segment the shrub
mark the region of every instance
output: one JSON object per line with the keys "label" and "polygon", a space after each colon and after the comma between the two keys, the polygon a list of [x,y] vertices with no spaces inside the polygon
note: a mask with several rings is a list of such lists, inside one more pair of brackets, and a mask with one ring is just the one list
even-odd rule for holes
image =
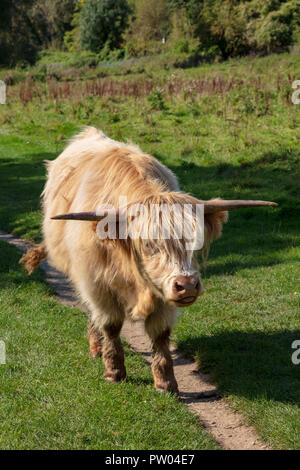
{"label": "shrub", "polygon": [[189,40],[185,39],[181,39],[181,40],[176,41],[173,47],[174,52],[177,53],[188,53],[190,50]]}
{"label": "shrub", "polygon": [[122,35],[128,23],[128,17],[130,10],[126,0],[87,0],[80,12],[80,42],[83,48],[95,52],[100,52],[106,44],[111,49],[115,49],[119,47],[122,41]]}
{"label": "shrub", "polygon": [[158,89],[154,89],[148,97],[147,99],[150,104],[152,110],[165,110],[167,109],[162,92]]}

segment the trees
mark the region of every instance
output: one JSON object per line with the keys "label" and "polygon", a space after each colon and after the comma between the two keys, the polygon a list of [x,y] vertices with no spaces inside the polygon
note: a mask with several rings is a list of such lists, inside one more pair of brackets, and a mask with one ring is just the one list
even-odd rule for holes
{"label": "trees", "polygon": [[277,2],[277,8],[272,8],[271,1],[266,5],[262,5],[257,0],[250,2],[249,7],[253,6],[257,12],[256,15],[255,21],[251,21],[251,16],[253,17],[253,11],[246,10],[247,32],[249,39],[249,44],[250,48],[254,48],[265,51],[269,53],[273,50],[281,49],[290,45],[293,41],[293,33],[300,23],[300,2],[297,0]]}
{"label": "trees", "polygon": [[187,13],[194,20],[195,32],[205,47],[217,46],[223,58],[245,54],[251,51],[263,53],[285,48],[293,42],[293,34],[300,21],[300,0],[267,0],[263,2],[259,0],[206,0],[198,3],[198,12],[194,9],[195,5],[192,0],[187,9]]}
{"label": "trees", "polygon": [[143,34],[146,40],[162,40],[162,38],[166,37],[170,30],[169,13],[168,5],[166,0],[141,0],[137,3],[136,12],[136,20],[134,26],[136,28]]}
{"label": "trees", "polygon": [[31,17],[31,9],[33,5],[33,0],[19,0],[3,0],[1,5],[0,28],[0,63],[7,65],[12,65],[21,60],[25,62],[33,63],[35,59],[38,48],[40,44],[40,39],[38,31]]}
{"label": "trees", "polygon": [[284,50],[296,41],[300,42],[300,0],[133,0],[1,0],[0,31],[0,63],[8,65],[19,63],[34,63],[39,50],[51,47],[58,49],[65,46],[70,52],[81,48],[97,52],[102,51],[101,57],[125,43],[125,49],[128,54],[137,56],[158,53],[171,49],[180,52],[200,51],[205,55],[220,55],[224,59],[249,53],[267,53]]}
{"label": "trees", "polygon": [[130,9],[126,0],[86,0],[86,1],[80,13],[80,42],[83,48],[95,52],[99,52],[107,42],[110,49],[118,48],[120,46],[122,39],[122,35],[128,23],[128,17]]}
{"label": "trees", "polygon": [[72,52],[80,48],[80,15],[81,11],[85,4],[86,0],[77,0],[77,2],[74,9],[74,13],[72,18],[70,22],[70,29],[65,32],[64,39],[64,44],[68,51]]}
{"label": "trees", "polygon": [[207,48],[213,46],[217,46],[221,54],[224,59],[230,56],[234,56],[242,54],[246,52],[247,46],[244,33],[245,29],[245,23],[239,12],[240,5],[243,3],[236,0],[205,0],[198,16],[197,32],[202,43]]}
{"label": "trees", "polygon": [[73,15],[74,9],[77,3],[77,0],[34,0],[31,15],[35,24],[41,28],[43,46],[48,47],[50,45],[58,48],[62,45],[65,33],[65,32],[69,30],[71,26],[71,22]]}
{"label": "trees", "polygon": [[19,62],[26,63],[33,63],[37,57],[37,53],[41,48],[45,48],[53,44],[57,47],[61,46],[65,30],[69,28],[75,2],[75,0],[2,0],[1,5],[0,28],[0,63],[8,65],[14,65]]}

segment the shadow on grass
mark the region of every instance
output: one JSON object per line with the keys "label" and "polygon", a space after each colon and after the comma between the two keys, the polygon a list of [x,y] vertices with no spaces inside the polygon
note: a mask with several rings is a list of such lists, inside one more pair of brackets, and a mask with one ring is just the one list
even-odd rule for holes
{"label": "shadow on grass", "polygon": [[146,379],[148,378],[137,378],[129,374],[126,377],[126,382],[132,384],[139,386],[142,385],[153,385],[153,380],[152,378]]}
{"label": "shadow on grass", "polygon": [[179,348],[189,354],[194,354],[199,362],[201,371],[205,373],[213,371],[213,380],[217,383],[219,391],[223,394],[243,397],[250,400],[257,399],[273,400],[300,406],[300,365],[292,364],[292,354],[296,351],[290,347],[294,340],[300,340],[300,329],[289,331],[265,333],[261,332],[242,332],[238,331],[217,333],[211,336],[203,336],[191,338],[177,343]]}
{"label": "shadow on grass", "polygon": [[0,159],[0,185],[1,189],[0,200],[0,227],[8,231],[12,231],[21,235],[29,231],[39,232],[41,217],[35,213],[40,210],[40,196],[44,186],[46,171],[43,161],[47,159],[53,159],[56,155],[53,153],[41,153],[37,155],[33,154],[23,154],[18,160],[8,159]]}

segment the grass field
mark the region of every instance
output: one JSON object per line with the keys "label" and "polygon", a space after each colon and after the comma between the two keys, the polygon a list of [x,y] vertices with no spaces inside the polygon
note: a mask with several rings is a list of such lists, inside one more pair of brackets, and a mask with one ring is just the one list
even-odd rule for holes
{"label": "grass field", "polygon": [[[46,75],[41,78],[30,74],[8,87],[8,104],[0,107],[0,227],[29,239],[40,241],[40,214],[39,195],[46,180],[42,160],[55,158],[72,135],[83,125],[95,125],[117,140],[130,139],[169,166],[178,176],[183,189],[203,199],[217,196],[230,199],[262,199],[278,201],[280,208],[249,210],[232,213],[223,236],[212,248],[204,277],[205,293],[194,305],[183,312],[173,335],[180,349],[196,357],[202,370],[210,373],[232,408],[242,410],[246,420],[254,425],[264,440],[275,448],[300,449],[300,366],[291,364],[292,342],[300,337],[299,281],[300,277],[299,235],[300,157],[300,105],[291,104],[292,81],[300,78],[300,59],[295,55],[283,54],[256,59],[248,58],[183,70],[140,67],[106,70],[104,76],[97,68],[85,71],[90,80],[85,80],[74,70],[56,77]],[[92,394],[94,407],[100,406],[96,399],[102,400],[99,387],[108,394],[107,404],[116,399],[116,391],[100,380],[98,366],[89,362],[84,343],[81,316],[47,299],[46,288],[23,276],[13,262],[10,268],[11,283],[22,293],[31,284],[45,292],[43,303],[31,293],[24,301],[32,319],[28,324],[40,328],[41,344],[34,347],[33,352],[50,343],[54,356],[66,364],[74,358],[73,347],[61,350],[61,340],[56,342],[55,333],[62,325],[75,348],[78,368],[88,367]],[[171,411],[175,421],[182,418],[183,409],[169,398],[156,397],[148,383],[141,386],[145,393]],[[13,418],[20,421],[20,429],[32,411],[36,417],[31,427],[38,433],[41,407],[31,409],[24,398],[25,416],[18,415],[12,401],[8,401]],[[60,393],[66,394],[69,381],[73,383],[72,402],[79,402],[82,408],[81,419],[85,412],[84,394],[73,386],[77,379],[70,373],[66,380],[62,378]],[[134,402],[136,382],[120,386],[127,406]],[[194,446],[195,419],[184,414],[190,434],[183,445]],[[48,312],[48,301],[56,312],[62,310],[73,320],[67,325]],[[35,387],[41,398],[52,391],[45,375]],[[17,437],[11,428],[2,447],[7,447],[10,437],[11,447],[19,447]],[[83,440],[70,440],[70,435],[58,445],[69,447],[83,445]],[[51,409],[48,423],[63,419],[63,414]],[[2,293],[1,314],[11,294],[6,288]],[[13,335],[21,335],[15,319],[9,328]],[[57,442],[50,432],[45,446],[56,446]],[[203,435],[198,444],[208,447],[214,445]],[[156,441],[145,438],[142,448],[150,448]],[[119,446],[140,446],[124,439]],[[16,72],[0,71],[1,79]],[[116,449],[117,442],[114,438],[106,443]],[[84,447],[91,448],[96,444],[93,439]],[[140,365],[139,359],[132,355],[129,359]],[[49,326],[49,338],[41,333]],[[160,448],[170,448],[167,439]],[[6,267],[9,254],[5,252],[4,260]],[[23,279],[18,289],[18,276]],[[35,329],[30,328],[29,339]]]}

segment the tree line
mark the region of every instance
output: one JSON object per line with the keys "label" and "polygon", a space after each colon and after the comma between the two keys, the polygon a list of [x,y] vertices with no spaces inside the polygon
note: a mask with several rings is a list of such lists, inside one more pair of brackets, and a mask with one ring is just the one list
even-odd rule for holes
{"label": "tree line", "polygon": [[134,57],[161,52],[196,53],[217,56],[223,59],[252,53],[261,54],[285,50],[291,45],[300,43],[300,0],[115,0],[1,0],[0,33],[0,65],[34,64],[40,50],[47,49],[67,50],[71,51],[88,50],[99,54],[102,59],[113,57]]}

